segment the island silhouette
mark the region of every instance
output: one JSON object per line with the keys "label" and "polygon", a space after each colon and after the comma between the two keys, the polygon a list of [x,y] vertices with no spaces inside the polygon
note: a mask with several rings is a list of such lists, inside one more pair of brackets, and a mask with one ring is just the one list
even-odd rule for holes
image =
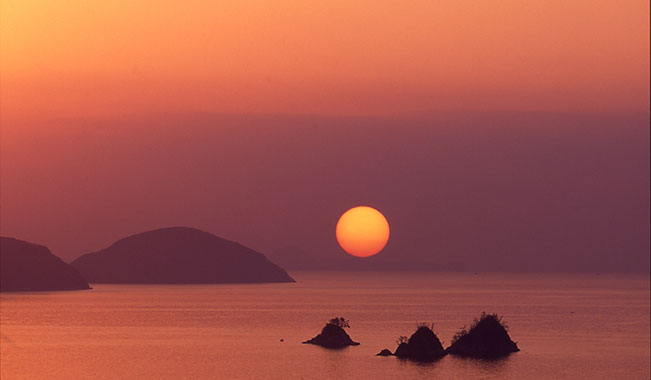
{"label": "island silhouette", "polygon": [[90,289],[88,282],[76,269],[63,261],[52,253],[47,247],[10,237],[0,237],[0,291],[43,291],[66,290],[79,290]]}
{"label": "island silhouette", "polygon": [[85,254],[70,263],[92,283],[174,284],[251,283],[295,282],[285,270],[271,262],[262,254],[242,245],[194,228],[184,227],[171,227],[144,232],[121,239],[103,250]]}
{"label": "island silhouette", "polygon": [[404,336],[399,337],[396,342],[398,345],[393,355],[388,349],[384,349],[376,356],[387,356],[394,355],[398,358],[424,362],[436,360],[446,355],[446,353],[439,339],[433,330],[433,324],[428,326],[426,323],[419,323],[415,332],[408,338]]}
{"label": "island silhouette", "polygon": [[512,341],[508,333],[508,328],[501,318],[498,314],[492,314],[482,313],[479,319],[475,319],[472,325],[467,330],[465,327],[455,334],[450,345],[445,351],[452,355],[489,359],[490,358],[496,358],[508,355],[519,350],[516,342]]}
{"label": "island silhouette", "polygon": [[349,321],[341,316],[337,318],[333,318],[329,321],[326,324],[318,335],[313,338],[303,342],[303,344],[313,344],[332,349],[339,349],[351,346],[358,346],[360,343],[353,341],[344,329],[350,327]]}
{"label": "island silhouette", "polygon": [[498,314],[488,314],[484,312],[469,328],[465,327],[455,334],[449,347],[444,349],[439,339],[433,330],[433,325],[422,323],[417,324],[417,330],[408,338],[404,336],[399,337],[396,342],[398,346],[393,354],[388,348],[383,349],[375,356],[395,356],[399,358],[423,362],[436,360],[448,354],[483,359],[492,359],[502,357],[520,351],[516,343],[512,341],[507,331],[508,327]]}

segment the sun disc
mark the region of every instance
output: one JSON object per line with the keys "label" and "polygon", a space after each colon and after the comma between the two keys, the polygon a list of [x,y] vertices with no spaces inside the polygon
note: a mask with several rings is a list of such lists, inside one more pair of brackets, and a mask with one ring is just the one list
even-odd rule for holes
{"label": "sun disc", "polygon": [[346,211],[340,218],[336,227],[336,237],[339,244],[343,250],[352,255],[359,257],[366,257],[374,255],[380,252],[385,246],[388,241],[390,233],[389,225],[384,215],[374,208],[366,206],[358,206]]}

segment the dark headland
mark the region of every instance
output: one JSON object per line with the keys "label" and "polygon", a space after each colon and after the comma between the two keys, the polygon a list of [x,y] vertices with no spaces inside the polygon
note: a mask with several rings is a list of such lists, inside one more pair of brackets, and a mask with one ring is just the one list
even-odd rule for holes
{"label": "dark headland", "polygon": [[8,237],[0,237],[0,291],[42,291],[65,290],[83,290],[91,288],[88,283],[77,270],[54,255],[47,247]]}
{"label": "dark headland", "polygon": [[472,326],[468,329],[464,328],[453,337],[451,345],[447,348],[446,352],[453,355],[490,359],[505,356],[511,353],[520,351],[516,343],[512,341],[502,320],[497,314],[490,314],[482,313],[481,317],[475,320]]}
{"label": "dark headland", "polygon": [[349,346],[356,346],[360,344],[358,342],[354,342],[344,329],[350,327],[348,320],[342,317],[331,319],[322,329],[320,333],[315,337],[302,343],[305,344],[312,344],[321,346],[326,348],[339,349]]}
{"label": "dark headland", "polygon": [[183,227],[170,227],[146,232],[123,238],[105,249],[81,256],[71,263],[92,283],[186,284],[295,282],[285,270],[271,262],[262,254],[242,245],[193,228]]}

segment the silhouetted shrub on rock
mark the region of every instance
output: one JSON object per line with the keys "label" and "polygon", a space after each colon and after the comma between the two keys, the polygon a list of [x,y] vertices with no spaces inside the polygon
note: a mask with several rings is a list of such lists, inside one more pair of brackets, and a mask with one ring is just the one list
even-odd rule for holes
{"label": "silhouetted shrub on rock", "polygon": [[451,345],[446,350],[448,354],[463,356],[481,358],[495,358],[507,355],[513,352],[520,351],[516,343],[512,341],[507,331],[508,327],[497,314],[490,314],[482,313],[481,317],[475,320],[472,326],[467,329],[464,327],[453,337]]}
{"label": "silhouetted shrub on rock", "polygon": [[333,325],[338,326],[342,328],[350,328],[349,320],[346,319],[342,317],[337,317],[339,318],[332,318],[328,323]]}
{"label": "silhouetted shrub on rock", "polygon": [[433,361],[445,355],[445,352],[440,341],[432,329],[433,325],[419,324],[418,325],[417,329],[408,340],[406,337],[402,336],[397,340],[398,346],[393,354],[400,358],[408,359],[418,361]]}
{"label": "silhouetted shrub on rock", "polygon": [[341,317],[331,319],[323,328],[320,334],[309,340],[302,343],[307,344],[312,344],[321,346],[327,348],[338,349],[350,346],[356,346],[360,344],[352,340],[349,335],[345,332],[344,328],[350,328],[349,321]]}

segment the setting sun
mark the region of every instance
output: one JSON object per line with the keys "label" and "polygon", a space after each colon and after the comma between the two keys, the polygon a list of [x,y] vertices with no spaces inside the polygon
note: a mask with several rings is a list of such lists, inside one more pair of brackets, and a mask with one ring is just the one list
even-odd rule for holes
{"label": "setting sun", "polygon": [[351,209],[344,213],[340,218],[336,227],[336,236],[337,240],[344,251],[354,256],[361,257],[366,257],[374,255],[381,251],[385,246],[388,240],[390,232],[388,223],[384,215],[375,209],[367,206],[359,206]]}

